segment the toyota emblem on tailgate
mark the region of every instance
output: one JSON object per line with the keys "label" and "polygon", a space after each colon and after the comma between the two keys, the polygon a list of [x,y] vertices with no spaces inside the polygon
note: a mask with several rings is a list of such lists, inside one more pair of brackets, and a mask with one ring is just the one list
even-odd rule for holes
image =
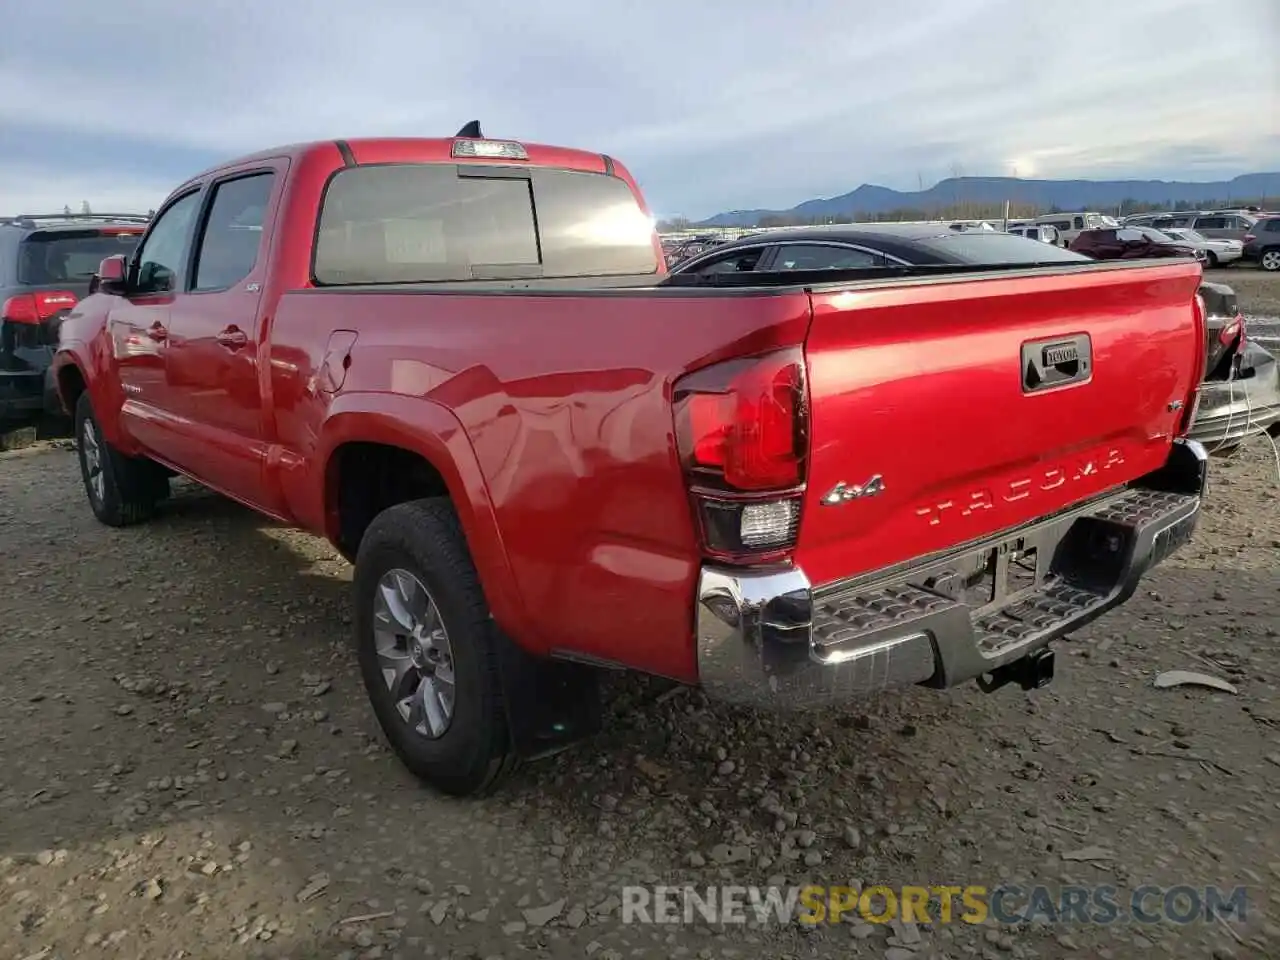
{"label": "toyota emblem on tailgate", "polygon": [[1071,343],[1065,343],[1043,347],[1043,365],[1048,366],[1056,366],[1062,364],[1076,362],[1079,358],[1079,354],[1075,345]]}

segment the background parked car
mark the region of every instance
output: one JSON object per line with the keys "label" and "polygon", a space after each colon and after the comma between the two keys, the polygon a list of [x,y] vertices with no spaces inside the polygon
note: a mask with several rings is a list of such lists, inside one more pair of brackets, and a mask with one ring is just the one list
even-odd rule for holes
{"label": "background parked car", "polygon": [[1209,238],[1190,228],[1169,227],[1160,231],[1176,240],[1191,244],[1204,253],[1207,266],[1212,267],[1229,264],[1242,258],[1244,242],[1238,240]]}
{"label": "background parked car", "polygon": [[1255,223],[1251,232],[1246,236],[1243,251],[1244,259],[1256,262],[1266,271],[1280,271],[1280,215],[1261,219]]}
{"label": "background parked car", "polygon": [[1057,230],[1064,244],[1069,245],[1079,233],[1086,230],[1114,228],[1120,226],[1119,221],[1108,215],[1097,212],[1080,212],[1049,214],[1035,218],[1034,223],[1052,226]]}
{"label": "background parked car", "polygon": [[1137,226],[1082,231],[1069,244],[1069,249],[1096,259],[1137,259],[1171,257],[1193,257],[1207,264],[1207,254],[1192,244],[1176,240],[1170,236],[1152,228]]}
{"label": "background parked car", "polygon": [[674,275],[732,273],[759,271],[844,269],[941,264],[1000,264],[1084,260],[1089,258],[1042,242],[993,230],[953,230],[945,224],[882,224],[836,225],[763,232],[732,241],[677,264],[672,271]]}
{"label": "background parked car", "polygon": [[131,254],[148,222],[146,215],[114,214],[84,215],[28,215],[0,218],[0,422],[57,411],[46,375],[50,366],[62,319],[89,290],[90,282],[102,259],[117,253]]}
{"label": "background parked car", "polygon": [[724,239],[714,235],[700,235],[686,239],[675,244],[666,253],[667,266],[671,266],[718,246],[724,243]]}
{"label": "background parked car", "polygon": [[1146,226],[1161,230],[1171,227],[1191,229],[1210,239],[1227,239],[1245,242],[1244,238],[1259,218],[1256,214],[1240,211],[1212,211],[1208,212],[1187,211],[1140,214],[1124,218],[1124,226]]}
{"label": "background parked car", "polygon": [[1007,233],[1051,244],[1060,244],[1061,240],[1058,230],[1050,224],[1023,224],[1008,226]]}

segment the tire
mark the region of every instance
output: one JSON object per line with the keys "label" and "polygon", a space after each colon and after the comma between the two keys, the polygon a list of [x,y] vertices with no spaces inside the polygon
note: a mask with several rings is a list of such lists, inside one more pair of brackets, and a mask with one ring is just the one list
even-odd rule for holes
{"label": "tire", "polygon": [[1206,268],[1213,269],[1219,267],[1219,261],[1216,253],[1210,250],[1211,251],[1206,251]]}
{"label": "tire", "polygon": [[[498,636],[454,508],[446,498],[430,498],[392,506],[376,516],[361,540],[355,563],[355,640],[363,681],[377,720],[397,757],[418,779],[451,796],[475,796],[492,789],[519,764],[512,746],[497,660]],[[424,692],[439,694],[432,701],[439,722],[443,703],[452,702],[446,726],[436,730],[424,705]],[[418,648],[413,661],[409,650],[429,632],[435,637],[434,653]],[[404,666],[406,673],[389,681],[383,670],[391,663]],[[393,586],[398,607],[379,598],[383,588]],[[421,588],[439,616],[434,621],[418,595]],[[391,661],[383,658],[393,641],[404,656]],[[446,689],[445,666],[454,681],[448,702],[439,691]],[[443,647],[437,630],[428,630],[424,624],[443,625]],[[421,616],[404,617],[411,606],[423,612]]]}
{"label": "tire", "polygon": [[76,403],[74,431],[79,464],[86,494],[95,517],[108,526],[121,527],[136,524],[148,519],[154,514],[157,503],[168,495],[168,481],[162,470],[149,460],[125,456],[106,441],[94,414],[89,395],[85,390]]}
{"label": "tire", "polygon": [[1271,272],[1280,271],[1280,247],[1273,247],[1262,251],[1259,257],[1259,263],[1262,269]]}

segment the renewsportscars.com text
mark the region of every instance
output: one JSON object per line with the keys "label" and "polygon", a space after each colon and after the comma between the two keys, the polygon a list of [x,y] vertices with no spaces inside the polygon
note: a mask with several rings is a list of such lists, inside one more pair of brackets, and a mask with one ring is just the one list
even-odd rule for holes
{"label": "renewsportscars.com text", "polygon": [[1247,891],[1241,886],[1228,891],[1215,887],[1141,885],[1125,892],[1114,886],[1061,886],[1003,884],[992,888],[979,885],[885,886],[853,887],[812,885],[800,887],[727,886],[698,888],[690,886],[622,887],[622,919],[624,923],[690,924],[695,923],[833,923],[855,919],[881,924],[894,920],[922,924],[962,922],[1016,924],[1035,922],[1056,924],[1175,923],[1213,922],[1216,917],[1239,923],[1246,919]]}

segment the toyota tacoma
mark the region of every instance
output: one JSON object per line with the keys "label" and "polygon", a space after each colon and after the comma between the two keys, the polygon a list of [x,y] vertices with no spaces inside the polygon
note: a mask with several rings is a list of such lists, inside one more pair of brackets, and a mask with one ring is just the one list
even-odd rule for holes
{"label": "toyota tacoma", "polygon": [[281,522],[322,534],[353,564],[353,642],[372,707],[395,752],[417,776],[454,795],[483,791],[523,759],[549,754],[597,728],[599,671],[630,669],[702,686],[711,696],[768,709],[844,704],[895,686],[1044,685],[1053,675],[1052,643],[1128,598],[1144,573],[1192,535],[1207,477],[1204,448],[1186,438],[1204,368],[1206,332],[1197,261],[1059,262],[1036,240],[998,266],[894,265],[685,279],[669,276],[647,206],[624,164],[599,153],[487,138],[472,124],[453,138],[326,141],[261,152],[193,176],[163,203],[134,254],[103,260],[94,294],[78,302],[63,324],[54,366],[59,397],[74,420],[88,506],[102,523],[120,527],[151,517],[181,474]]}

